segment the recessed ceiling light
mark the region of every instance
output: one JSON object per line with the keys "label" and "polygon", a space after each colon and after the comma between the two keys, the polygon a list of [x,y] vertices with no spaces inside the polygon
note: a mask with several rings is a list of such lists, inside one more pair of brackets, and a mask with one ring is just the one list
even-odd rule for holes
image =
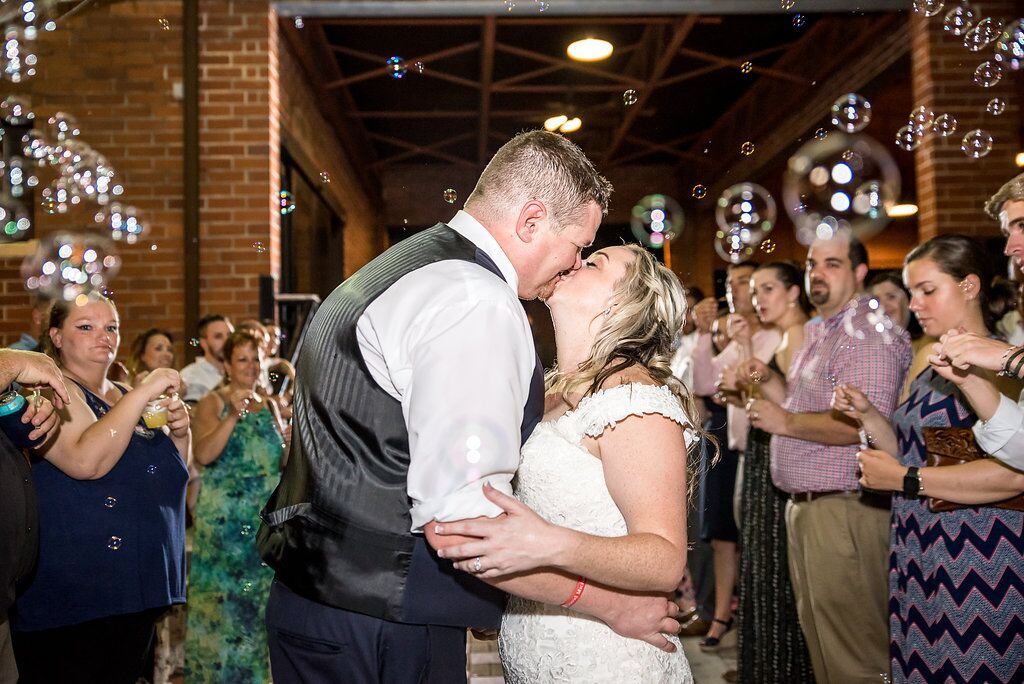
{"label": "recessed ceiling light", "polygon": [[569,57],[577,61],[589,62],[598,61],[608,58],[612,53],[614,48],[612,44],[606,40],[593,38],[587,38],[573,42],[568,46],[566,51]]}
{"label": "recessed ceiling light", "polygon": [[1024,168],[1024,152],[1020,152],[1015,155],[1015,164],[1019,167]]}
{"label": "recessed ceiling light", "polygon": [[918,213],[918,205],[911,203],[907,203],[905,204],[897,204],[892,206],[887,209],[887,215],[892,218],[899,218],[912,216]]}

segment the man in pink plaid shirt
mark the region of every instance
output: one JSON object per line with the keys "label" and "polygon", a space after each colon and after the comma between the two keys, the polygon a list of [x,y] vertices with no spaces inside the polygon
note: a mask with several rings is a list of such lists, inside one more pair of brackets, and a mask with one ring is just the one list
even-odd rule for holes
{"label": "man in pink plaid shirt", "polygon": [[819,682],[878,682],[880,673],[889,673],[887,591],[890,516],[887,497],[859,490],[856,456],[860,440],[857,425],[830,409],[834,387],[844,384],[856,385],[884,413],[891,416],[911,360],[909,337],[903,330],[887,328],[862,290],[868,270],[866,249],[856,238],[841,234],[830,240],[816,240],[807,251],[805,289],[820,315],[806,324],[803,344],[789,372],[787,397],[783,406],[761,399],[747,405],[751,424],[772,433],[771,468],[774,484],[791,495],[786,512],[789,566],[801,626],[807,641],[816,678]]}

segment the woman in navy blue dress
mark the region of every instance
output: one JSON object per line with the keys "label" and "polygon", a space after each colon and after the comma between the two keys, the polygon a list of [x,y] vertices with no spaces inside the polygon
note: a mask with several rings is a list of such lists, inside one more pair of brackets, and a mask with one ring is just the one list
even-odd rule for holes
{"label": "woman in navy blue dress", "polygon": [[[36,573],[16,604],[13,624],[15,653],[22,682],[133,684],[140,674],[156,620],[168,606],[185,601],[184,507],[190,437],[188,413],[176,395],[180,382],[176,370],[155,369],[133,390],[105,379],[120,342],[118,313],[111,300],[95,295],[83,305],[58,300],[51,309],[44,348],[59,364],[72,398],[63,413],[59,435],[42,452],[43,459],[32,466],[39,505],[40,547]],[[147,427],[142,417],[154,400],[167,409],[165,427]]]}
{"label": "woman in navy blue dress", "polygon": [[[872,489],[894,492],[889,576],[890,644],[893,682],[1007,683],[1024,681],[1024,565],[1024,513],[989,505],[1024,492],[1024,474],[989,458],[960,465],[927,467],[923,427],[971,427],[979,418],[963,394],[972,382],[992,382],[995,375],[982,371],[957,371],[937,360],[913,380],[908,398],[893,414],[894,431],[856,389],[838,388],[835,407],[860,420],[880,448],[863,450],[858,456],[862,471],[861,485]],[[911,306],[926,334],[937,338],[951,329],[983,336],[991,336],[995,322],[988,308],[988,286],[992,275],[984,249],[971,238],[952,235],[931,239],[908,254],[903,276],[912,293]],[[932,512],[928,505],[928,495],[963,505],[954,511]],[[1004,392],[1016,398],[1020,387],[1001,385]]]}

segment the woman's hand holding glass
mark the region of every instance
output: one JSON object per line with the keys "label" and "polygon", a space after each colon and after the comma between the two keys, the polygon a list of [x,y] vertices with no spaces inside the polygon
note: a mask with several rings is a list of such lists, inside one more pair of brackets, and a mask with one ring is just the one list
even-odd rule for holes
{"label": "woman's hand holding glass", "polygon": [[478,539],[438,550],[438,556],[453,559],[455,568],[486,579],[524,572],[542,567],[557,566],[559,550],[570,538],[571,531],[550,524],[527,506],[516,499],[504,494],[485,483],[483,489],[486,498],[501,508],[505,514],[495,518],[438,523],[434,530],[439,536],[456,535],[474,537]]}
{"label": "woman's hand holding glass", "polygon": [[857,453],[857,459],[860,470],[859,482],[862,487],[879,491],[903,491],[903,480],[908,470],[907,466],[902,465],[897,459],[888,452],[876,449],[864,449]]}

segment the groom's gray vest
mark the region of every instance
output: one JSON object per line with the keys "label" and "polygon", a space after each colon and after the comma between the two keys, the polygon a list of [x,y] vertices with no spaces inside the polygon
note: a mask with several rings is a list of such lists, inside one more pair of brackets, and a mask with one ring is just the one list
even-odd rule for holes
{"label": "groom's gray vest", "polygon": [[[262,558],[276,570],[276,578],[291,590],[314,601],[384,619],[408,623],[497,628],[504,605],[504,594],[467,574],[453,570],[450,561],[440,560],[421,535],[409,533],[411,525],[407,478],[410,461],[408,435],[400,403],[376,384],[362,359],[356,336],[356,323],[368,305],[403,276],[432,263],[455,259],[476,263],[501,278],[500,271],[481,249],[442,223],[390,248],[336,288],[320,307],[308,327],[297,364],[291,453],[280,483],[262,513],[263,521],[257,539]],[[538,359],[521,429],[524,443],[543,414],[542,370]]]}

